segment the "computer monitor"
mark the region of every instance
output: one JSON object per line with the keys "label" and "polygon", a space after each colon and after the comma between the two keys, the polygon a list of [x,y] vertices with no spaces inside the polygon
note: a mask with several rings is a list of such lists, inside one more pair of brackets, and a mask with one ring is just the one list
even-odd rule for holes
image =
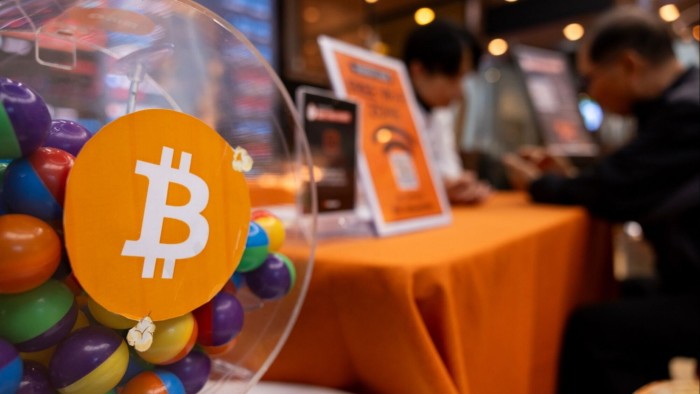
{"label": "computer monitor", "polygon": [[[594,142],[587,128],[579,108],[578,96],[575,88],[566,57],[563,53],[544,49],[518,45],[513,49],[512,53],[516,64],[521,73],[529,101],[545,145],[554,154],[573,157],[592,157],[598,154],[598,147]],[[584,104],[590,106],[591,102]]]}

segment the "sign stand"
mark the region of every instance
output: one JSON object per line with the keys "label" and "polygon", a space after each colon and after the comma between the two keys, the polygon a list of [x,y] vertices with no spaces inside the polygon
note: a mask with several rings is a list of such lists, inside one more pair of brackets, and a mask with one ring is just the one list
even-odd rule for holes
{"label": "sign stand", "polygon": [[322,35],[319,42],[324,60],[336,95],[357,101],[361,108],[361,113],[358,160],[361,181],[378,235],[383,236],[418,230],[448,224],[451,220],[450,206],[436,170],[426,149],[423,134],[423,125],[417,116],[419,108],[413,93],[404,64],[398,60],[379,55]]}

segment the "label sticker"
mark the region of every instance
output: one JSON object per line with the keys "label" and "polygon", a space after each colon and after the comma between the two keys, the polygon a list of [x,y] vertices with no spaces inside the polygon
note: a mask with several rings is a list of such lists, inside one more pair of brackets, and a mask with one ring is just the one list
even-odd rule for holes
{"label": "label sticker", "polygon": [[69,177],[66,194],[64,223],[68,253],[76,277],[90,297],[110,311],[135,320],[148,316],[155,321],[178,317],[206,303],[221,289],[237,267],[244,249],[250,220],[250,200],[247,184],[242,173],[233,169],[234,151],[218,133],[196,118],[175,111],[152,109],[126,115],[105,126],[85,146],[78,157]]}

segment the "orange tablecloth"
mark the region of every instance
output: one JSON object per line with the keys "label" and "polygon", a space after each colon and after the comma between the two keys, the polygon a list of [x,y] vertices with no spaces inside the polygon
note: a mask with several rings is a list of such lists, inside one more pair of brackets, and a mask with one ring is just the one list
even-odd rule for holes
{"label": "orange tablecloth", "polygon": [[[386,238],[343,239],[319,242],[310,288],[299,318],[286,344],[264,379],[307,383],[364,392],[393,394],[432,393],[514,394],[521,393],[545,394],[554,392],[558,346],[566,316],[576,304],[602,296],[612,283],[609,260],[591,256],[589,240],[593,225],[582,209],[529,204],[523,194],[500,193],[481,206],[455,208],[451,226]],[[609,241],[607,233],[596,238]]]}

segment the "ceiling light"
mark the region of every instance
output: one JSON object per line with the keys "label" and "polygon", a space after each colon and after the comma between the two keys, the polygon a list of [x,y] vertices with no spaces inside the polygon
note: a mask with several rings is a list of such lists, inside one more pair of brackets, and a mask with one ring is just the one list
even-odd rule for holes
{"label": "ceiling light", "polygon": [[659,14],[662,19],[667,22],[672,22],[678,19],[680,15],[679,11],[675,4],[667,4],[659,8]]}
{"label": "ceiling light", "polygon": [[577,41],[583,37],[585,31],[582,25],[578,23],[572,23],[564,27],[563,31],[564,37],[570,41]]}
{"label": "ceiling light", "polygon": [[435,14],[432,8],[424,7],[419,9],[415,12],[414,17],[415,22],[419,25],[425,25],[431,23],[435,18]]}
{"label": "ceiling light", "polygon": [[505,39],[497,38],[490,41],[488,45],[488,49],[489,53],[495,56],[499,56],[505,54],[508,49],[508,45]]}

